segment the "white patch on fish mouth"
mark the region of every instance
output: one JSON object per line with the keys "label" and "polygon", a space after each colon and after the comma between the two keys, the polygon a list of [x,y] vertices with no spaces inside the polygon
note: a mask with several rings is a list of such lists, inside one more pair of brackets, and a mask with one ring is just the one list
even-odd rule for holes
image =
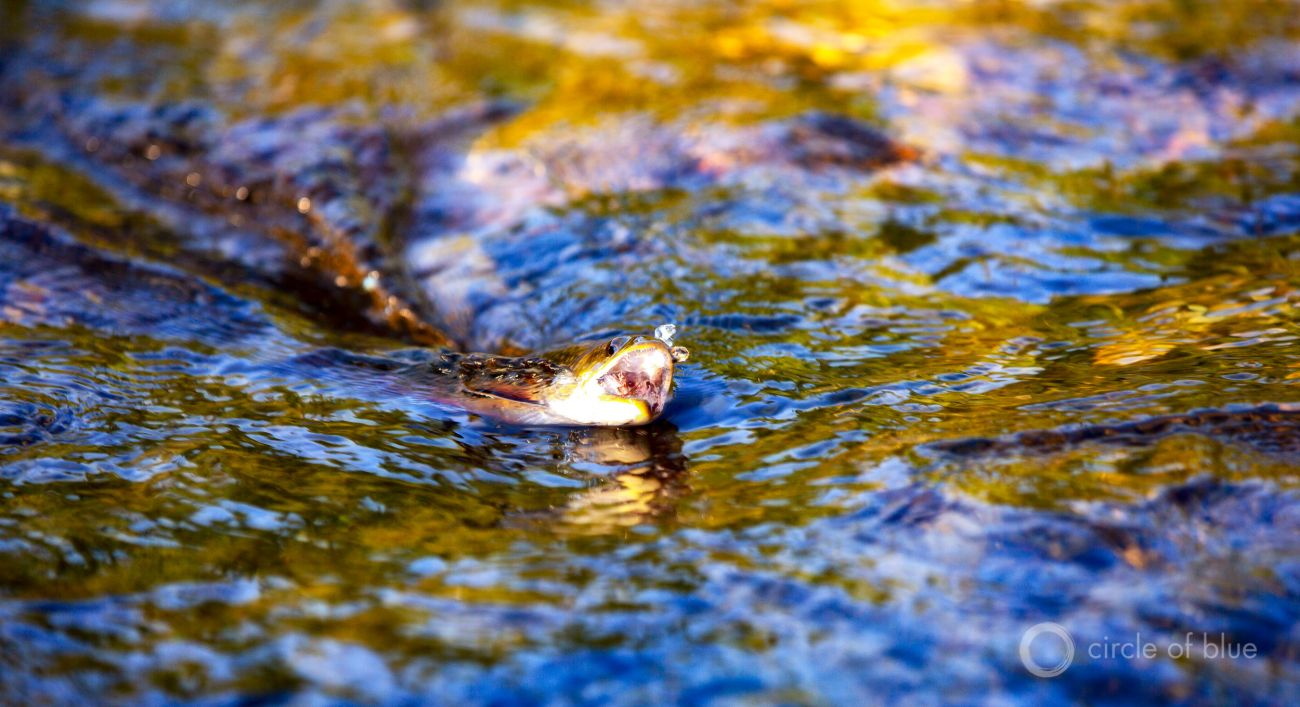
{"label": "white patch on fish mouth", "polygon": [[599,378],[598,382],[607,394],[625,398],[637,399],[645,402],[652,417],[659,414],[667,402],[669,391],[672,362],[669,356],[660,346],[638,348],[622,356],[613,367]]}

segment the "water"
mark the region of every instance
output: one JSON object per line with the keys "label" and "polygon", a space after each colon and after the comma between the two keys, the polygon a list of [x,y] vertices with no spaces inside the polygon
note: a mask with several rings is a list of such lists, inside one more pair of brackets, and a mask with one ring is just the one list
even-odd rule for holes
{"label": "water", "polygon": [[[7,7],[5,80],[31,94],[4,102],[0,160],[0,462],[0,694],[6,700],[159,702],[243,700],[853,703],[884,698],[1032,701],[1048,699],[1292,702],[1300,689],[1300,540],[1295,403],[1300,403],[1300,52],[1294,3],[750,3],[180,4],[113,1]],[[534,347],[676,323],[675,343],[691,350],[664,420],[640,430],[511,429],[472,419],[380,377],[340,375],[321,350],[383,352],[404,346],[278,279],[277,251],[233,200],[207,202],[178,161],[207,131],[233,136],[216,160],[244,179],[270,168],[343,184],[347,212],[394,241],[415,285],[444,310],[448,330],[479,347]],[[811,127],[833,112],[884,129],[916,156],[880,169]],[[1056,679],[1029,675],[1017,651],[1026,628],[1048,620],[1066,627],[1078,648],[1072,666]],[[490,100],[510,111],[451,131],[453,138],[408,137],[451,109]],[[1157,646],[1153,658],[1112,657],[1088,648],[1144,640]],[[199,106],[187,132],[150,106]],[[1252,658],[1208,653],[1213,642],[1256,648]],[[1044,666],[1060,657],[1043,638],[1033,646]]]}

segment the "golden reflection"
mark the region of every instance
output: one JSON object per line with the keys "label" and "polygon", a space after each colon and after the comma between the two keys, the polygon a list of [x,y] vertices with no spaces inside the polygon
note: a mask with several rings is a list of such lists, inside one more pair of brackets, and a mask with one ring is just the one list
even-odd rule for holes
{"label": "golden reflection", "polygon": [[681,440],[672,424],[662,423],[645,428],[598,428],[576,431],[569,437],[573,445],[570,452],[574,459],[618,469],[594,487],[571,498],[559,512],[559,519],[569,530],[588,533],[601,533],[639,524],[671,511],[673,499],[688,490],[686,459],[681,450]]}

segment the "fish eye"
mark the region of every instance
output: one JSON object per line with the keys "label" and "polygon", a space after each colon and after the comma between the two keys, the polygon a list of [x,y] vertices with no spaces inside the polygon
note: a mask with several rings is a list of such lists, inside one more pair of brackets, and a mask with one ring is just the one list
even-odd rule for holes
{"label": "fish eye", "polygon": [[607,355],[613,355],[625,345],[628,341],[627,337],[616,337],[609,342],[606,348]]}

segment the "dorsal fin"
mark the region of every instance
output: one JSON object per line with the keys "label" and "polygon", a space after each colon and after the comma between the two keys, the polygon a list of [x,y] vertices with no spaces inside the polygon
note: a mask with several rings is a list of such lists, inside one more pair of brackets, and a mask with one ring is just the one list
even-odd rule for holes
{"label": "dorsal fin", "polygon": [[461,385],[469,392],[526,404],[543,405],[542,390],[554,380],[555,371],[554,366],[543,360],[471,355],[460,360]]}

